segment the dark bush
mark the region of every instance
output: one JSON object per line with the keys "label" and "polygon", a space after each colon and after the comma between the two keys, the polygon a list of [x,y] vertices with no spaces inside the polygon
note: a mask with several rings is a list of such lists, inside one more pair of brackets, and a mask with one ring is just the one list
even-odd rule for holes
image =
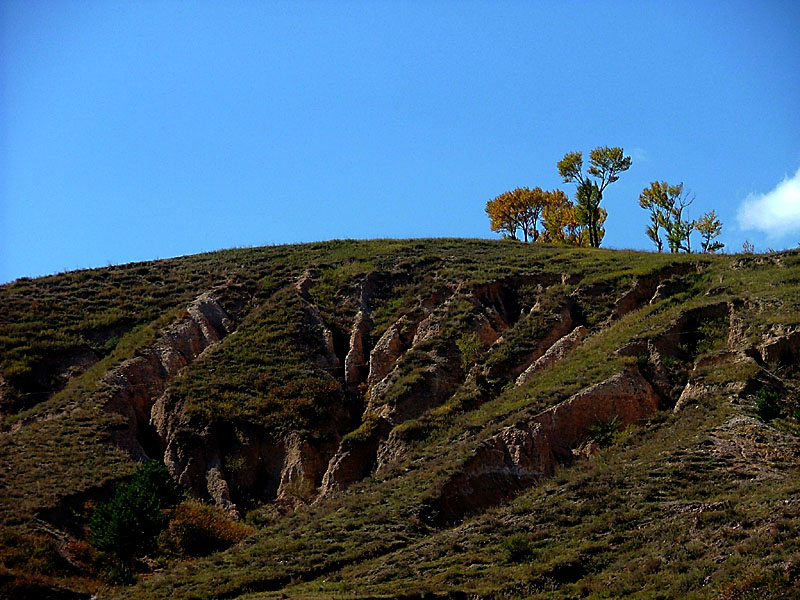
{"label": "dark bush", "polygon": [[118,488],[114,496],[108,501],[97,506],[89,521],[89,540],[94,547],[110,559],[110,579],[127,582],[132,580],[134,557],[145,555],[155,549],[158,536],[167,524],[168,519],[164,511],[179,502],[183,495],[179,487],[164,466],[156,462],[148,462],[139,468],[129,483]]}
{"label": "dark bush", "polygon": [[510,562],[520,562],[532,558],[534,554],[534,549],[530,539],[522,533],[516,533],[501,541],[500,545],[506,555],[506,559]]}
{"label": "dark bush", "polygon": [[759,419],[765,422],[770,421],[780,416],[781,409],[780,404],[780,396],[777,391],[762,388],[756,392],[756,413]]}
{"label": "dark bush", "polygon": [[600,423],[589,428],[589,436],[598,444],[600,448],[606,448],[612,445],[615,441],[621,427],[621,423],[617,416],[604,423]]}

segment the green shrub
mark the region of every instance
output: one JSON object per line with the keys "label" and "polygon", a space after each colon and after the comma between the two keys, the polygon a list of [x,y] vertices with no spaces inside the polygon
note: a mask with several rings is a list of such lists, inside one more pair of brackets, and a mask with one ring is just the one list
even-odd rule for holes
{"label": "green shrub", "polygon": [[589,428],[589,436],[602,448],[607,448],[613,444],[619,432],[621,424],[617,416],[615,416],[604,423],[600,423]]}
{"label": "green shrub", "polygon": [[521,562],[534,556],[534,549],[531,540],[525,535],[520,533],[516,533],[500,541],[500,545],[509,562]]}
{"label": "green shrub", "polygon": [[480,340],[477,334],[473,332],[474,333],[464,333],[457,339],[456,343],[461,355],[461,363],[462,369],[466,372],[476,361],[480,352]]}
{"label": "green shrub", "polygon": [[756,413],[759,419],[766,423],[780,416],[780,395],[776,391],[765,388],[761,388],[756,393]]}
{"label": "green shrub", "polygon": [[118,488],[110,500],[97,506],[93,512],[88,524],[90,543],[110,560],[109,577],[114,580],[129,583],[132,579],[134,558],[155,550],[158,536],[167,523],[168,518],[164,511],[181,500],[183,494],[164,466],[152,460],[139,468],[129,483]]}

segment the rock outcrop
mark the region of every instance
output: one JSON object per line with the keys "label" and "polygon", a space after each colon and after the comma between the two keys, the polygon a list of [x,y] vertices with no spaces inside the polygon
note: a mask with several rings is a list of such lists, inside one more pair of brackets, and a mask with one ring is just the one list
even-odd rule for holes
{"label": "rock outcrop", "polygon": [[[529,368],[539,359],[556,343],[576,327],[575,309],[571,301],[567,299],[555,315],[545,333],[535,340],[531,349],[512,363],[503,363],[484,369],[484,374],[487,378],[514,381],[527,369]],[[532,313],[537,312],[535,309]]]}
{"label": "rock outcrop", "polygon": [[342,491],[354,483],[361,480],[370,475],[377,466],[377,457],[379,448],[391,431],[391,427],[385,419],[377,419],[372,423],[367,423],[364,432],[360,435],[349,436],[343,440],[335,455],[331,458],[323,477],[319,493],[320,498],[328,496],[336,492]]}
{"label": "rock outcrop", "polygon": [[698,270],[698,265],[694,263],[676,263],[664,268],[637,278],[632,287],[617,300],[613,317],[618,318],[646,304],[653,303],[658,300],[678,292],[685,287],[685,283],[681,281],[681,277]]}
{"label": "rock outcrop", "polygon": [[419,320],[405,314],[389,327],[380,338],[370,352],[369,359],[369,372],[367,381],[368,387],[373,387],[387,376],[404,351],[410,346],[414,338]]}
{"label": "rock outcrop", "polygon": [[768,334],[766,338],[759,348],[762,359],[769,364],[781,364],[785,365],[796,364],[800,361],[800,330],[793,330],[787,331],[781,328],[776,328]]}
{"label": "rock outcrop", "polygon": [[467,515],[515,496],[519,491],[552,474],[557,464],[571,462],[574,458],[574,450],[587,440],[591,427],[608,422],[615,418],[623,425],[640,422],[658,409],[658,396],[637,370],[616,375],[575,395],[535,417],[510,426],[480,445],[455,476],[446,483],[434,500],[427,505],[427,516],[433,522],[439,524],[453,523]]}
{"label": "rock outcrop", "polygon": [[530,365],[516,380],[515,385],[520,386],[532,380],[537,372],[545,369],[562,360],[578,346],[579,346],[588,334],[588,330],[582,326],[578,326],[569,333],[561,338],[551,346],[547,350],[544,354]]}
{"label": "rock outcrop", "polygon": [[242,507],[277,501],[290,504],[308,501],[316,495],[329,461],[338,447],[339,440],[335,423],[331,423],[327,434],[312,438],[297,431],[282,435],[264,431],[257,427],[226,423],[212,424],[200,429],[188,421],[182,410],[182,400],[166,393],[153,406],[153,423],[165,446],[163,461],[175,479],[192,491],[195,496],[208,500],[234,515],[239,514]]}
{"label": "rock outcrop", "polygon": [[365,310],[359,310],[355,318],[351,331],[349,349],[345,359],[344,371],[345,383],[352,386],[358,384],[368,378],[366,372],[369,368],[369,363],[367,345],[367,338],[373,326],[372,321],[368,314]]}
{"label": "rock outcrop", "polygon": [[141,460],[159,454],[158,440],[150,424],[151,411],[156,400],[170,382],[182,369],[196,360],[201,353],[233,331],[237,325],[234,319],[223,307],[212,292],[200,296],[187,307],[186,315],[167,328],[154,344],[112,370],[103,378],[102,385],[108,398],[104,405],[105,410],[119,414],[124,418],[123,428],[112,432],[112,438],[116,444],[131,454],[134,459]]}

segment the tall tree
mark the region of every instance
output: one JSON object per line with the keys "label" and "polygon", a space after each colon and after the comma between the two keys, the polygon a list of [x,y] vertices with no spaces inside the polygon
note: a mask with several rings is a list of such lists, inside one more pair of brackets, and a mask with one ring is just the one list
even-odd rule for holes
{"label": "tall tree", "polygon": [[695,227],[700,234],[702,239],[701,246],[703,252],[713,253],[723,248],[724,244],[713,239],[721,235],[722,223],[715,213],[715,210],[711,210],[700,217],[695,223]]}
{"label": "tall tree", "polygon": [[588,245],[591,247],[599,247],[604,231],[601,233],[599,229],[600,211],[600,203],[602,196],[598,185],[594,182],[590,180],[584,180],[578,187],[576,193],[576,205],[575,212],[578,222],[586,226],[586,230],[588,237]]}
{"label": "tall tree", "polygon": [[639,206],[650,211],[650,224],[646,229],[646,234],[656,246],[658,252],[662,252],[663,248],[663,241],[660,236],[660,230],[666,227],[668,222],[667,213],[669,209],[668,202],[668,198],[665,189],[668,185],[664,182],[652,182],[650,187],[644,189],[640,195],[639,200]]}
{"label": "tall tree", "polygon": [[625,156],[622,148],[604,146],[593,149],[590,153],[590,165],[585,175],[583,171],[583,156],[581,152],[569,152],[556,165],[565,183],[574,182],[578,187],[576,198],[577,205],[576,214],[581,224],[586,225],[589,241],[589,245],[593,247],[599,247],[602,237],[600,231],[600,205],[606,187],[619,179],[619,174],[629,169],[631,165],[631,157]]}
{"label": "tall tree", "polygon": [[694,202],[694,197],[689,197],[685,191],[683,183],[671,185],[666,182],[654,181],[640,193],[639,202],[641,207],[651,211],[651,224],[646,231],[648,236],[656,245],[660,252],[662,247],[659,231],[661,227],[665,231],[667,242],[671,252],[675,253],[680,251],[691,252],[691,234],[697,224],[684,218],[684,210]]}

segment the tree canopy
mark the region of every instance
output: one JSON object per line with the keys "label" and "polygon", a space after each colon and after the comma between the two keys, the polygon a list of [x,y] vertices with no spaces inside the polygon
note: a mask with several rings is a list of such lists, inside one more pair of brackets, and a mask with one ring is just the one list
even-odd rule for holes
{"label": "tree canopy", "polygon": [[723,248],[724,244],[714,239],[721,234],[722,227],[722,223],[716,214],[715,210],[711,210],[703,215],[695,223],[695,228],[701,235],[702,240],[701,244],[701,248],[703,252],[713,253]]}
{"label": "tree canopy", "polygon": [[178,503],[182,498],[182,491],[162,464],[152,461],[142,465],[128,484],[118,488],[112,498],[96,507],[88,523],[90,541],[96,549],[114,559],[115,577],[128,582],[132,576],[133,558],[147,554],[155,548],[158,535],[166,525],[168,520],[163,510]]}
{"label": "tree canopy", "polygon": [[581,152],[568,152],[556,165],[565,183],[573,183],[577,184],[576,203],[576,217],[580,224],[586,227],[589,245],[598,248],[602,239],[600,205],[606,187],[619,179],[619,174],[629,169],[631,165],[631,157],[625,156],[622,148],[604,146],[593,149],[590,153],[590,165],[585,175],[583,171],[583,156]]}
{"label": "tree canopy", "polygon": [[[562,190],[545,191],[538,187],[531,189],[523,187],[506,192],[487,202],[485,210],[490,219],[491,230],[500,232],[512,239],[517,239],[517,231],[521,229],[524,241],[539,241],[582,245],[584,240],[583,227],[577,222],[576,209]],[[605,220],[605,212],[600,209],[604,213],[597,218]]]}
{"label": "tree canopy", "polygon": [[642,191],[639,197],[639,206],[650,211],[651,222],[646,231],[648,236],[654,243],[660,252],[664,246],[660,236],[660,229],[664,230],[667,242],[671,252],[691,252],[691,234],[695,227],[695,222],[684,218],[684,211],[695,200],[685,192],[683,183],[672,185],[666,182],[653,181],[650,185]]}

